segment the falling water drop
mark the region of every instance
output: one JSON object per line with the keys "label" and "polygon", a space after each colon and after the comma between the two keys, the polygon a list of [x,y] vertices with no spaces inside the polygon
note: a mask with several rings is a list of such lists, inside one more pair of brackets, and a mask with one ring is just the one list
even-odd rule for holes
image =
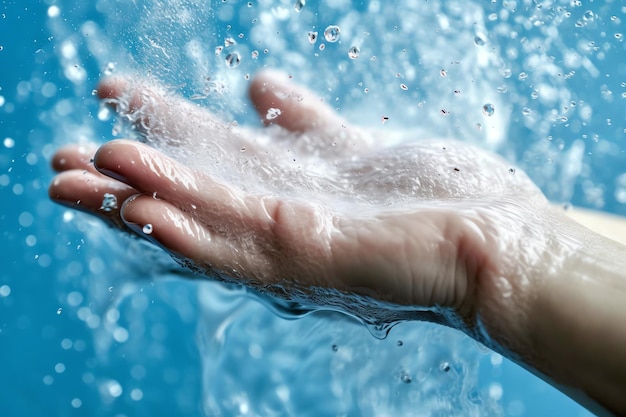
{"label": "falling water drop", "polygon": [[306,0],[296,0],[294,7],[294,8],[296,12],[300,12],[304,7],[306,4]]}
{"label": "falling water drop", "polygon": [[324,36],[327,42],[333,43],[338,41],[340,36],[340,30],[339,26],[335,25],[331,25],[326,28],[324,32]]}
{"label": "falling water drop", "polygon": [[234,68],[238,66],[241,62],[241,58],[239,54],[235,52],[231,53],[230,53],[226,56],[225,61],[226,65],[230,68]]}
{"label": "falling water drop", "polygon": [[360,51],[359,47],[355,46],[353,46],[349,49],[348,54],[349,58],[355,60],[353,59],[357,59],[359,57]]}

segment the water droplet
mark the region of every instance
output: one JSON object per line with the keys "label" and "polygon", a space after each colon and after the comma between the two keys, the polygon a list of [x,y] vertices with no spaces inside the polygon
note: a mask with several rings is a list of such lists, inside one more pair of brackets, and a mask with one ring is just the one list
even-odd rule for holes
{"label": "water droplet", "polygon": [[622,33],[615,33],[614,35],[615,39],[621,40],[623,36]]}
{"label": "water droplet", "polygon": [[309,31],[307,34],[309,43],[312,44],[314,44],[317,40],[318,36],[318,32],[316,31]]}
{"label": "water droplet", "polygon": [[487,116],[491,116],[494,114],[495,110],[494,106],[492,104],[488,103],[487,103],[482,106],[482,110],[483,114]]}
{"label": "water droplet", "polygon": [[306,0],[296,0],[294,7],[294,8],[296,12],[300,12],[304,7],[306,4]]}
{"label": "water droplet", "polygon": [[215,48],[215,55],[218,56],[220,55],[224,48],[224,47],[220,45]]}
{"label": "water droplet", "polygon": [[515,174],[516,171],[515,168],[510,168],[509,171],[510,174]]}
{"label": "water droplet", "polygon": [[590,10],[589,10],[585,12],[583,16],[583,19],[588,20],[590,21],[594,19],[594,13]]}
{"label": "water droplet", "polygon": [[408,91],[408,86],[402,83],[401,85],[400,83],[400,87],[401,89],[406,91],[407,89]]}
{"label": "water droplet", "polygon": [[359,47],[355,46],[353,46],[349,49],[348,54],[349,58],[352,59],[356,59],[359,57],[360,51]]}
{"label": "water droplet", "polygon": [[334,344],[333,346],[332,344],[332,350],[335,352],[339,351],[338,350],[338,346]]}
{"label": "water droplet", "polygon": [[251,58],[253,59],[257,59],[259,55],[259,52],[256,50],[255,50],[251,52]]}
{"label": "water droplet", "polygon": [[449,372],[451,368],[450,364],[447,362],[442,362],[440,365],[440,370],[444,372]]}
{"label": "water droplet", "polygon": [[381,121],[383,125],[389,120],[389,117],[387,116],[382,116]]}
{"label": "water droplet", "polygon": [[60,315],[62,312],[62,308],[58,308],[56,312],[57,315]]}
{"label": "water droplet", "polygon": [[522,72],[518,75],[518,79],[521,80],[525,80],[527,78],[528,74],[524,72]]}
{"label": "water droplet", "polygon": [[512,76],[512,70],[508,68],[507,68],[502,71],[502,75],[503,77],[508,79],[509,78]]}
{"label": "water droplet", "polygon": [[398,340],[397,342],[397,346],[401,347],[402,345],[403,347],[403,342],[402,340]]}
{"label": "water droplet", "polygon": [[105,65],[104,71],[103,71],[106,76],[111,75],[115,70],[115,64],[112,62],[110,62]]}
{"label": "water droplet", "polygon": [[241,62],[241,58],[239,54],[235,52],[228,54],[225,59],[225,63],[229,68],[233,68],[237,67],[240,63]]}
{"label": "water droplet", "polygon": [[273,120],[275,119],[282,114],[282,111],[278,108],[269,108],[267,111],[266,115],[266,119],[269,120]]}
{"label": "water droplet", "polygon": [[103,197],[102,203],[100,209],[106,212],[109,212],[113,210],[118,208],[117,203],[117,199],[115,195],[109,193],[105,193]]}
{"label": "water droplet", "polygon": [[409,384],[412,382],[412,378],[406,371],[402,371],[400,374],[400,380],[404,383]]}
{"label": "water droplet", "polygon": [[440,72],[441,77],[446,77],[447,75],[447,71],[445,69],[441,69]]}
{"label": "water droplet", "polygon": [[333,43],[338,41],[340,36],[340,30],[339,26],[335,25],[331,25],[326,28],[324,32],[324,36],[327,42],[329,42]]}
{"label": "water droplet", "polygon": [[229,47],[234,45],[236,44],[236,40],[235,39],[231,37],[226,37],[224,41],[224,45],[225,47]]}
{"label": "water droplet", "polygon": [[145,234],[149,235],[153,232],[153,228],[152,224],[151,224],[147,223],[149,224],[144,225],[142,229],[142,232]]}
{"label": "water droplet", "polygon": [[486,42],[482,35],[478,34],[474,37],[474,44],[477,46],[481,46],[485,45]]}

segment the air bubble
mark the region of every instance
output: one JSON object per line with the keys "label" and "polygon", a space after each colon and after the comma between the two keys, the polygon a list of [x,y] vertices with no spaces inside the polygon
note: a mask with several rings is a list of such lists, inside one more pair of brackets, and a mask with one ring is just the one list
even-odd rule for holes
{"label": "air bubble", "polygon": [[440,72],[441,77],[446,77],[447,75],[447,71],[445,69],[441,69]]}
{"label": "air bubble", "polygon": [[400,84],[400,87],[401,89],[406,91],[407,89],[408,91],[408,86],[404,84]]}
{"label": "air bubble", "polygon": [[241,60],[241,58],[239,54],[235,52],[231,53],[230,53],[226,56],[225,61],[226,65],[230,68],[235,68],[240,64]]}
{"label": "air bubble", "polygon": [[491,116],[493,115],[495,111],[495,107],[490,103],[487,103],[482,106],[482,110],[483,114],[487,116]]}
{"label": "air bubble", "polygon": [[335,344],[333,344],[332,347],[333,352],[337,352],[338,350],[338,346]]}
{"label": "air bubble", "polygon": [[355,46],[353,46],[349,49],[348,54],[349,58],[352,59],[356,59],[359,57],[360,51],[359,47]]}
{"label": "air bubble", "polygon": [[145,234],[149,235],[153,232],[153,228],[152,224],[147,224],[143,226],[142,231]]}
{"label": "air bubble", "polygon": [[296,12],[300,12],[304,7],[306,4],[306,0],[296,0],[294,7],[294,8]]}
{"label": "air bubble", "polygon": [[324,36],[327,42],[329,42],[333,43],[338,41],[340,36],[340,30],[339,26],[333,25],[331,25],[326,28],[324,32]]}
{"label": "air bubble", "polygon": [[309,31],[307,34],[309,43],[311,44],[315,44],[317,40],[318,36],[318,32],[314,31]]}
{"label": "air bubble", "polygon": [[445,372],[449,372],[451,368],[450,364],[447,362],[442,362],[439,367],[441,371]]}
{"label": "air bubble", "polygon": [[57,315],[60,315],[62,312],[62,308],[58,308],[56,312]]}
{"label": "air bubble", "polygon": [[259,55],[259,52],[256,50],[255,50],[251,52],[251,58],[253,59],[257,59]]}
{"label": "air bubble", "polygon": [[110,212],[111,211],[118,208],[117,201],[117,199],[115,195],[110,193],[105,193],[103,197],[102,203],[100,209],[106,212]]}

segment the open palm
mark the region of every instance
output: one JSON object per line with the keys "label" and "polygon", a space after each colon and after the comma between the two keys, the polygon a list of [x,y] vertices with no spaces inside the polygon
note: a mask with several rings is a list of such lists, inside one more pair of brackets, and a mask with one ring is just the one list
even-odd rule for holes
{"label": "open palm", "polygon": [[[315,95],[291,83],[284,74],[263,71],[250,84],[250,98],[268,129],[245,129],[219,120],[208,110],[171,94],[153,83],[122,78],[106,80],[99,88],[99,95],[115,107],[117,113],[136,127],[147,144],[128,140],[113,140],[96,150],[73,146],[58,150],[52,165],[59,173],[50,188],[50,197],[59,202],[94,214],[160,245],[184,264],[209,274],[277,293],[325,288],[408,306],[451,308],[471,330],[479,318],[490,328],[500,328],[498,322],[515,318],[498,316],[502,302],[523,305],[525,298],[532,296],[534,276],[541,276],[542,255],[551,245],[551,236],[536,224],[548,225],[552,216],[547,201],[522,171],[516,170],[496,156],[459,142],[444,140],[405,140],[402,146],[384,147],[385,132],[370,132],[351,126]],[[176,160],[148,145],[158,143],[160,148],[175,148]],[[114,196],[118,204],[103,205],[104,195]]]}

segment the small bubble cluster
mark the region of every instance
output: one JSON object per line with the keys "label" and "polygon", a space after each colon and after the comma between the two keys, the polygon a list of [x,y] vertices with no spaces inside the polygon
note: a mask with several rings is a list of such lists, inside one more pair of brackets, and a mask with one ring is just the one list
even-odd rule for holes
{"label": "small bubble cluster", "polygon": [[282,114],[282,111],[278,108],[269,108],[267,111],[266,116],[265,116],[267,120],[273,120],[275,119]]}

